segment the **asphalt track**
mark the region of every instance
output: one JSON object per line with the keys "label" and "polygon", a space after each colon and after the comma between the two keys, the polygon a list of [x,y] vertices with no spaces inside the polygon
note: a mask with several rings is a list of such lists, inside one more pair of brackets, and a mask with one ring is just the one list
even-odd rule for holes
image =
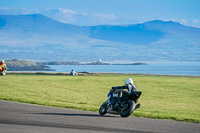
{"label": "asphalt track", "polygon": [[17,103],[4,101],[0,101],[0,133],[116,133],[120,132],[125,133],[155,133],[159,132],[164,133],[200,133],[200,124],[183,122],[153,119],[134,117],[122,118],[116,115],[110,115],[100,116],[98,113],[66,109],[42,106],[26,104]]}

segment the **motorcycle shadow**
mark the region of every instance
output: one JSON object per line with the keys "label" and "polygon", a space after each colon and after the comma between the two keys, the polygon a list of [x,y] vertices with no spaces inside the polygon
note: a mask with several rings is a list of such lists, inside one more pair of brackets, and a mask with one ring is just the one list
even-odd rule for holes
{"label": "motorcycle shadow", "polygon": [[68,116],[76,116],[91,117],[108,117],[117,118],[121,118],[117,115],[110,114],[106,115],[92,114],[87,114],[73,113],[74,114],[70,113],[35,113],[33,114],[47,115],[53,115]]}

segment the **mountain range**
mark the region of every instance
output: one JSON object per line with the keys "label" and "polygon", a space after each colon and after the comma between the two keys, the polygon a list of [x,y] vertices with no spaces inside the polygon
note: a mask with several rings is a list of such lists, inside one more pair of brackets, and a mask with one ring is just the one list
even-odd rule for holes
{"label": "mountain range", "polygon": [[18,59],[35,60],[58,61],[93,61],[101,59],[104,61],[126,61],[171,62],[200,62],[200,28],[189,27],[176,22],[156,20],[138,24],[122,25],[108,25],[86,26],[80,26],[62,23],[42,15],[38,14],[33,14],[29,15],[0,15],[0,47],[1,59]]}

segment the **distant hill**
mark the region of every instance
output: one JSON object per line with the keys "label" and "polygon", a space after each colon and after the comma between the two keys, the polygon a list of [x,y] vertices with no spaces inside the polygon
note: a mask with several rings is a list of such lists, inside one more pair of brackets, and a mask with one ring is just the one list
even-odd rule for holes
{"label": "distant hill", "polygon": [[134,45],[148,44],[154,42],[156,42],[163,38],[167,36],[181,37],[196,38],[196,39],[200,37],[200,29],[196,28],[188,27],[175,22],[170,21],[166,22],[157,20],[153,21],[152,21],[140,24],[128,25],[116,25],[118,26],[107,25],[95,26],[89,27],[90,31],[90,37],[93,38],[104,40],[119,42],[123,43],[136,44]]}
{"label": "distant hill", "polygon": [[5,59],[17,59],[61,61],[92,61],[100,59],[107,61],[119,60],[142,61],[158,61],[169,62],[173,61],[178,62],[195,62],[200,61],[200,28],[188,27],[176,22],[156,20],[139,24],[127,25],[110,25],[88,26],[79,26],[63,23],[39,14],[35,14],[31,15],[0,15],[0,53],[2,53],[0,58]]}
{"label": "distant hill", "polygon": [[13,59],[11,60],[5,60],[7,66],[7,70],[10,71],[52,71],[54,70],[49,67],[39,63],[35,62],[22,60]]}

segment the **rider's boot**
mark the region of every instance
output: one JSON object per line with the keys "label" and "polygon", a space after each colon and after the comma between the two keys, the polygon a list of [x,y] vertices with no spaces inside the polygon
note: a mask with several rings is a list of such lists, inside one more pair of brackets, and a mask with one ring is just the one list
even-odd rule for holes
{"label": "rider's boot", "polygon": [[138,103],[135,107],[135,110],[141,107],[139,106],[142,104]]}

